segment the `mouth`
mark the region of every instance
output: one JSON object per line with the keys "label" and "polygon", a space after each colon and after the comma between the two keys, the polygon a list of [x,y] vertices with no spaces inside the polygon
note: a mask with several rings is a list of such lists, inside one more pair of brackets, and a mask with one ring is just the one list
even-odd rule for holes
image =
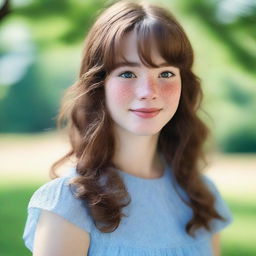
{"label": "mouth", "polygon": [[147,108],[143,108],[139,109],[130,109],[130,111],[136,112],[149,113],[153,113],[158,112],[162,109],[152,108],[145,109]]}
{"label": "mouth", "polygon": [[131,111],[137,116],[141,118],[152,118],[158,115],[158,113],[162,110],[160,109],[153,109],[155,110],[149,109],[151,110],[145,109],[136,109],[134,110],[130,109],[130,111]]}

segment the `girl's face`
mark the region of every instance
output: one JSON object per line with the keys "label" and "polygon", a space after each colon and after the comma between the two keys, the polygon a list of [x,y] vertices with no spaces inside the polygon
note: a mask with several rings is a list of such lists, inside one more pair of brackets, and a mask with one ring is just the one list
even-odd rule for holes
{"label": "girl's face", "polygon": [[152,61],[160,67],[156,68],[149,68],[142,64],[138,55],[136,43],[136,32],[129,32],[124,38],[122,44],[123,55],[130,62],[126,63],[121,62],[107,77],[105,83],[105,93],[106,105],[113,120],[115,129],[131,133],[135,135],[154,135],[158,133],[174,115],[177,109],[181,92],[181,80],[179,68],[173,66],[169,66],[154,48],[151,50]]}

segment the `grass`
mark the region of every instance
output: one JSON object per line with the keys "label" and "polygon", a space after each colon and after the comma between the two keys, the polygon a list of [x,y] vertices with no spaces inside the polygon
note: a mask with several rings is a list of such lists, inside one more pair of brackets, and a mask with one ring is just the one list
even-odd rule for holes
{"label": "grass", "polygon": [[27,256],[32,254],[25,247],[22,238],[24,227],[25,222],[27,217],[27,212],[26,208],[30,198],[33,192],[40,184],[35,184],[33,185],[22,185],[10,187],[8,188],[0,189],[0,198],[1,206],[0,217],[1,221],[0,228],[1,232],[0,241],[0,256]]}
{"label": "grass", "polygon": [[251,199],[242,201],[240,200],[225,198],[233,214],[234,220],[233,224],[223,232],[222,237],[222,250],[224,256],[242,256],[240,255],[252,256],[256,255],[256,248],[255,244],[256,232],[255,225],[256,227],[256,209],[255,200]]}

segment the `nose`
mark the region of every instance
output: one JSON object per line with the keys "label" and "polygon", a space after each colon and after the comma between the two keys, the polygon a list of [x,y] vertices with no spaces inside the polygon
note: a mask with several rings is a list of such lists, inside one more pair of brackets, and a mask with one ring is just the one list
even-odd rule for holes
{"label": "nose", "polygon": [[141,78],[138,82],[137,93],[137,97],[141,100],[149,100],[156,99],[158,95],[158,93],[157,82],[151,77],[149,76]]}

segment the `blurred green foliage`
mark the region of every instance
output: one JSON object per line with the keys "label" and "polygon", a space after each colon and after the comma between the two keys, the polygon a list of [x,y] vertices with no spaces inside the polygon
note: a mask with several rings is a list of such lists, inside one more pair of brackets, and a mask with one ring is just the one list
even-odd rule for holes
{"label": "blurred green foliage", "polygon": [[[2,77],[10,77],[6,79],[0,78],[0,132],[4,133],[17,132],[37,132],[55,129],[55,120],[64,90],[77,79],[81,58],[83,42],[87,32],[101,9],[112,1],[96,0],[46,0],[24,1],[11,1],[11,12],[3,19],[0,29],[1,44],[0,49],[0,65],[6,65],[5,72],[0,73]],[[187,1],[183,0],[158,1],[171,10],[186,30],[195,51],[195,71],[201,78],[205,96],[203,106],[213,119],[213,123],[205,118],[211,128],[220,150],[226,152],[256,152],[256,120],[255,116],[256,104],[255,70],[256,66],[256,32],[255,28],[256,14],[256,4],[251,1],[240,1],[236,3],[229,0],[222,1],[194,0]]]}
{"label": "blurred green foliage", "polygon": [[[0,252],[0,256],[9,256],[20,255],[24,256],[27,255],[31,255],[28,250],[24,245],[22,237],[27,216],[27,208],[28,202],[32,194],[32,191],[35,191],[39,184],[32,185],[16,186],[16,188],[10,188],[0,189],[0,195],[1,207],[0,216],[1,220]],[[9,201],[11,197],[11,202]]]}

